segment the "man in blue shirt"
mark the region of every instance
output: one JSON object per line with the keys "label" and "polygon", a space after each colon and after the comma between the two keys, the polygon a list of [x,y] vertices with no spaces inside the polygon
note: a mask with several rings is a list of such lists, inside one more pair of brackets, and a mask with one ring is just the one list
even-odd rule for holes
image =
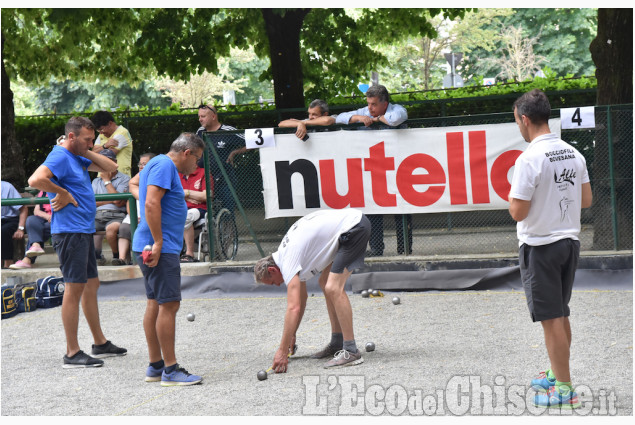
{"label": "man in blue shirt", "polygon": [[[152,158],[139,174],[130,183],[132,193],[138,193],[140,208],[140,222],[133,239],[133,251],[144,277],[147,301],[143,323],[149,354],[149,365],[146,370],[146,382],[161,381],[161,386],[190,385],[202,382],[202,377],[189,373],[177,363],[175,351],[175,339],[176,315],[180,307],[181,293],[180,253],[183,245],[183,231],[187,214],[187,207],[179,173],[190,175],[197,167],[197,163],[203,155],[205,145],[202,139],[192,133],[183,133],[172,143],[169,153]],[[147,245],[151,247],[149,254],[141,255]]]}
{"label": "man in blue shirt", "polygon": [[[98,276],[93,239],[96,204],[88,172],[115,172],[118,165],[106,157],[91,151],[95,137],[95,130],[91,121],[83,117],[72,117],[67,123],[65,129],[65,138],[60,144],[55,146],[44,162],[28,180],[29,185],[47,192],[53,211],[51,226],[52,242],[58,256],[65,284],[65,290],[62,307],[62,319],[65,331],[67,346],[67,352],[63,359],[63,368],[97,367],[102,366],[104,361],[99,358],[125,355],[128,350],[116,346],[106,339],[100,325],[97,294],[100,283]],[[80,348],[77,335],[78,329],[80,299],[82,308],[95,342],[92,348],[92,357],[83,352]]]}
{"label": "man in blue shirt", "polygon": [[[408,118],[406,109],[400,105],[390,103],[390,96],[384,85],[373,85],[366,91],[367,106],[354,111],[347,112],[337,115],[336,120],[337,124],[363,123],[367,127],[377,123],[380,128],[401,126]],[[383,215],[368,215],[372,228],[370,242],[371,249],[366,256],[382,256],[384,251],[383,232]],[[405,250],[404,243],[404,223],[402,215],[394,215],[395,222],[398,254],[403,254]],[[412,252],[412,215],[405,215],[407,236],[409,243],[408,255]]]}

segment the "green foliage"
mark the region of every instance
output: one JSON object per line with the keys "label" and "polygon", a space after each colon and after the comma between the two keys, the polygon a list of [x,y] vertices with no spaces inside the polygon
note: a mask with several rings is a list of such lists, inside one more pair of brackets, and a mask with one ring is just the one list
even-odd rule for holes
{"label": "green foliage", "polygon": [[[69,79],[90,81],[99,78],[104,80],[138,82],[155,73],[186,82],[192,73],[218,71],[218,58],[230,56],[230,48],[246,49],[251,46],[259,58],[269,57],[269,44],[261,11],[253,8],[235,9],[207,9],[2,9],[2,34],[5,41],[3,57],[10,79],[19,76],[29,83],[47,84],[52,76],[59,80]],[[372,49],[379,43],[387,44],[409,36],[436,36],[435,30],[429,22],[429,16],[443,15],[452,19],[463,14],[465,9],[363,9],[353,18],[343,9],[311,9],[304,20],[298,42],[301,47],[301,65],[306,85],[305,92],[310,98],[327,97],[337,93],[354,93],[358,82],[366,78],[371,70],[386,61],[386,57]],[[272,80],[269,68],[260,74],[259,81]],[[281,8],[277,13],[283,14],[287,11]]]}
{"label": "green foliage", "polygon": [[62,82],[51,80],[47,86],[39,87],[34,89],[35,95],[34,103],[38,114],[43,114],[55,112],[60,113],[71,113],[75,111],[94,110],[104,109],[109,110],[113,107],[136,108],[140,106],[155,108],[166,107],[170,105],[170,100],[162,97],[162,93],[154,88],[153,84],[144,81],[135,88],[127,83],[112,84],[107,81],[100,81],[93,83],[67,80]]}
{"label": "green foliage", "polygon": [[475,30],[495,32],[489,37],[493,45],[476,45],[467,38],[456,46],[466,54],[462,63],[462,75],[468,78],[479,75],[493,78],[501,72],[501,68],[493,61],[485,59],[492,58],[492,52],[502,49],[501,31],[505,28],[512,27],[521,28],[526,38],[537,36],[539,41],[533,45],[534,53],[545,58],[545,65],[550,67],[559,76],[569,75],[580,76],[593,74],[595,69],[588,47],[596,34],[597,22],[597,9],[530,8],[532,9],[512,9],[513,13],[495,14],[487,20],[475,22],[470,32]]}
{"label": "green foliage", "polygon": [[[406,106],[410,119],[505,112],[509,113],[515,99],[521,94],[534,88],[540,88],[548,94],[553,108],[591,105],[595,104],[595,78],[555,79],[538,78],[529,82],[500,84],[493,86],[469,87],[458,89],[393,94],[390,101]],[[181,109],[177,103],[167,108],[151,110],[147,108],[131,111],[121,109],[112,113],[116,122],[129,130],[132,136],[135,158],[145,152],[166,153],[171,143],[182,131],[193,132],[199,128],[196,109]],[[44,117],[16,117],[16,134],[25,158],[25,170],[29,176],[42,162],[59,136],[63,133],[68,114]],[[220,120],[239,129],[277,127],[282,110],[276,110],[273,104],[218,106]],[[365,104],[365,96],[327,98],[332,113],[338,113],[355,109]],[[291,111],[299,118],[306,118],[306,108],[298,108]],[[251,152],[240,160],[257,163]],[[90,117],[93,111],[87,111],[80,115]]]}
{"label": "green foliage", "polygon": [[131,48],[139,30],[153,13],[153,9],[10,9],[2,8],[2,18],[3,58],[8,75],[12,80],[18,76],[28,83],[45,84],[53,77],[59,80],[70,79],[91,81],[96,78],[107,79],[112,82],[117,81],[139,82],[152,70],[148,65],[146,56]]}
{"label": "green foliage", "polygon": [[16,136],[19,144],[22,148],[22,152],[24,160],[24,168],[28,176],[32,174],[42,163],[55,144],[58,137],[64,134],[64,127],[69,117],[61,116],[54,117],[50,116],[45,117],[16,117],[15,126]]}
{"label": "green foliage", "polygon": [[389,63],[383,52],[376,50],[377,45],[390,45],[407,38],[424,36],[435,37],[437,33],[429,18],[439,15],[453,19],[464,14],[466,9],[381,9],[358,9],[352,12],[341,9],[313,9],[305,18],[300,37],[302,52],[302,66],[305,84],[305,94],[308,99],[331,97],[335,94],[353,94],[358,92],[357,85],[360,81],[368,81],[371,71]]}

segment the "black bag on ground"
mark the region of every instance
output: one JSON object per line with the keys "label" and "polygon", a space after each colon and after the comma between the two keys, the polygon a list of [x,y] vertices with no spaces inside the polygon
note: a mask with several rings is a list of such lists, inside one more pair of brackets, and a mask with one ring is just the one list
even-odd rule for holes
{"label": "black bag on ground", "polygon": [[15,285],[14,289],[15,303],[17,307],[17,311],[20,313],[33,311],[37,309],[36,296],[37,290],[37,286],[35,282],[29,283],[22,283]]}
{"label": "black bag on ground", "polygon": [[17,307],[15,303],[14,288],[11,286],[2,286],[1,291],[2,300],[1,319],[6,319],[14,316],[18,314]]}
{"label": "black bag on ground", "polygon": [[65,287],[63,277],[48,276],[37,280],[36,300],[37,307],[42,308],[49,308],[58,306],[62,304],[64,291]]}

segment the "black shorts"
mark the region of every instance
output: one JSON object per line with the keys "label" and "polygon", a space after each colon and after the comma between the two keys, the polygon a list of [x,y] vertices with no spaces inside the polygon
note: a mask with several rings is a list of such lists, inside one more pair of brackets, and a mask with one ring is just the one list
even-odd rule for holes
{"label": "black shorts", "polygon": [[366,216],[362,215],[360,222],[348,231],[340,235],[339,240],[339,246],[330,271],[333,273],[342,273],[345,268],[351,271],[364,266],[365,253],[368,242],[370,238],[371,228],[370,222]]}
{"label": "black shorts", "polygon": [[97,266],[93,238],[93,234],[79,233],[60,233],[51,235],[52,244],[57,254],[65,283],[86,283],[88,279],[99,277],[98,276]]}
{"label": "black shorts", "polygon": [[575,274],[578,263],[580,248],[579,241],[568,238],[546,245],[537,246],[521,245],[519,252],[519,259],[521,276],[531,317],[534,322],[569,316],[570,312],[569,306]]}
{"label": "black shorts", "polygon": [[156,267],[149,267],[143,264],[143,259],[140,252],[134,252],[135,257],[144,277],[146,293],[147,298],[156,300],[158,304],[161,304],[174,301],[181,301],[181,277],[180,258],[178,254],[170,254],[162,253]]}

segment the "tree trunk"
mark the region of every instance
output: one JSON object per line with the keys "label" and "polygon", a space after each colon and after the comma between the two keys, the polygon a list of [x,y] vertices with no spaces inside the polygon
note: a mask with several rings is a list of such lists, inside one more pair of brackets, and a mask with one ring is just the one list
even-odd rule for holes
{"label": "tree trunk", "polygon": [[[610,114],[612,135],[608,133],[608,114],[599,111],[596,117],[596,135],[593,168],[593,185],[594,197],[593,206],[594,236],[593,247],[598,250],[613,249],[632,249],[633,229],[632,213],[633,207],[632,167],[633,161],[633,117],[632,110]],[[632,104],[633,97],[633,9],[598,9],[598,23],[597,36],[592,42],[589,48],[596,66],[597,88],[597,105]],[[612,162],[614,178],[611,182],[610,169]],[[618,232],[614,232],[614,215],[617,219],[616,227]],[[609,142],[612,149],[612,156],[609,155]],[[612,196],[612,185],[615,192]],[[613,207],[614,203],[616,207],[614,214]],[[613,233],[617,233],[617,241]]]}
{"label": "tree trunk", "polygon": [[300,53],[300,33],[303,21],[310,9],[295,9],[278,12],[274,9],[261,9],[269,42],[272,73],[274,84],[275,103],[277,108],[291,108],[304,107],[304,94],[302,64]]}
{"label": "tree trunk", "polygon": [[[13,100],[13,94],[10,88],[10,81],[4,65],[4,61],[2,61],[1,78],[2,91],[1,98],[1,118],[2,122],[1,137],[1,174],[2,180],[8,181],[20,192],[25,185],[25,174],[23,157],[21,147],[17,142],[15,132],[15,118]],[[2,57],[4,57],[4,39],[2,39],[1,45],[2,53]]]}

